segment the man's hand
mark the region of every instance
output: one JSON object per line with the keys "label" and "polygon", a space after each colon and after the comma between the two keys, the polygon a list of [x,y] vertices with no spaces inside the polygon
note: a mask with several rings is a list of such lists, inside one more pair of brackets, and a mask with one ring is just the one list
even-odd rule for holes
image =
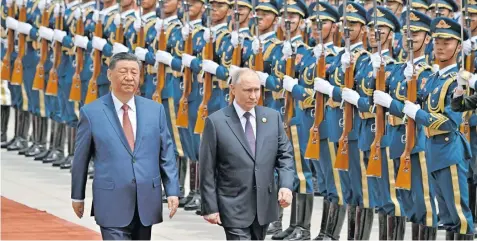
{"label": "man's hand", "polygon": [[278,200],[280,204],[281,207],[284,208],[288,207],[291,204],[293,195],[290,189],[286,188],[280,188],[278,194]]}
{"label": "man's hand", "polygon": [[168,198],[167,196],[168,206],[168,207],[170,211],[169,218],[172,218],[175,214],[177,211],[179,203],[179,200],[177,196],[169,196]]}
{"label": "man's hand", "polygon": [[84,202],[72,201],[72,206],[74,211],[78,218],[82,218],[84,211]]}
{"label": "man's hand", "polygon": [[218,225],[222,224],[220,219],[220,215],[217,211],[217,213],[215,213],[203,216],[205,220],[212,224],[220,224]]}

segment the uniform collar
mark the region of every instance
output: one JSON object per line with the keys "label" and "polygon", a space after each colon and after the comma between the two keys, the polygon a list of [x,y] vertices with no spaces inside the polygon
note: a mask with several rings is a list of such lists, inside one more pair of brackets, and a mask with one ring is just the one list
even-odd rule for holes
{"label": "uniform collar", "polygon": [[202,24],[202,20],[201,19],[198,19],[190,21],[190,25],[193,26],[200,25],[198,24],[202,25],[201,22]]}
{"label": "uniform collar", "polygon": [[76,6],[79,4],[80,4],[78,0],[71,2],[67,4],[66,3],[66,8],[68,9],[72,9],[71,8]]}
{"label": "uniform collar", "polygon": [[102,14],[106,15],[113,11],[117,10],[119,8],[118,4],[114,4],[114,5],[109,7],[102,10],[101,11]]}
{"label": "uniform collar", "polygon": [[143,17],[141,17],[143,21],[146,21],[150,18],[154,16],[156,16],[156,12],[154,11],[152,11],[148,13],[143,15],[141,16]]}
{"label": "uniform collar", "polygon": [[166,25],[177,19],[178,19],[177,15],[173,15],[173,16],[168,17],[164,19],[164,24]]}
{"label": "uniform collar", "polygon": [[475,37],[474,35],[471,39],[472,42],[477,43],[477,34]]}
{"label": "uniform collar", "polygon": [[334,44],[333,41],[331,41],[329,42],[324,44],[325,48],[329,48],[333,47]]}
{"label": "uniform collar", "polygon": [[413,63],[415,64],[424,59],[425,59],[426,56],[424,55],[417,58],[414,58]]}
{"label": "uniform collar", "polygon": [[131,9],[129,10],[128,10],[124,12],[121,13],[121,18],[124,18],[133,13],[135,14],[135,9]]}
{"label": "uniform collar", "polygon": [[296,35],[298,36],[293,36],[295,37],[291,38],[291,42],[293,43],[298,41],[301,40],[302,36],[300,35]]}
{"label": "uniform collar", "polygon": [[216,32],[222,28],[225,27],[227,27],[227,23],[222,23],[211,27],[212,32]]}
{"label": "uniform collar", "polygon": [[95,1],[90,1],[81,5],[81,9],[83,9],[94,6],[96,3]]}
{"label": "uniform collar", "polygon": [[362,46],[362,42],[357,42],[359,43],[352,44],[350,47],[350,51],[352,51],[356,48]]}
{"label": "uniform collar", "polygon": [[246,28],[241,28],[239,29],[239,33],[242,32],[248,32],[249,30],[249,28],[245,27]]}
{"label": "uniform collar", "polygon": [[445,74],[450,70],[457,67],[457,64],[453,64],[451,65],[439,70],[439,74],[441,77],[444,73]]}
{"label": "uniform collar", "polygon": [[263,41],[273,36],[275,33],[276,32],[272,31],[264,34],[261,34],[259,37],[261,41]]}

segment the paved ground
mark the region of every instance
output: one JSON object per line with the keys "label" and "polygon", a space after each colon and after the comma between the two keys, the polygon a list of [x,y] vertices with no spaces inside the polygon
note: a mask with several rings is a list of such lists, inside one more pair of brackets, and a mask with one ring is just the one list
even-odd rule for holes
{"label": "paved ground", "polygon": [[[70,174],[68,170],[61,170],[26,157],[17,155],[16,153],[6,151],[2,149],[0,153],[1,157],[1,195],[7,198],[35,209],[49,213],[60,218],[93,230],[99,232],[99,230],[93,218],[86,215],[81,219],[77,218],[71,208],[70,191]],[[206,223],[201,217],[197,216],[192,212],[188,212],[181,209],[172,220],[167,219],[168,211],[165,205],[166,214],[164,212],[165,222],[159,225],[154,226],[153,231],[153,239],[184,240],[184,239],[195,240],[211,240],[226,239],[221,227]],[[321,217],[321,208],[322,199],[316,196],[314,204],[312,223],[312,236],[317,235]],[[89,214],[91,207],[91,180],[87,182],[86,202],[85,213]],[[375,214],[374,227],[371,239],[377,239],[378,231],[378,224],[377,216]],[[290,207],[285,210],[283,221],[284,227],[288,226],[290,215]],[[346,239],[347,235],[346,219],[341,235],[342,239]],[[445,231],[438,231],[438,239],[445,240]],[[406,239],[410,239],[411,228],[409,223],[406,230]],[[9,137],[13,136],[12,130],[13,125],[9,133]]]}

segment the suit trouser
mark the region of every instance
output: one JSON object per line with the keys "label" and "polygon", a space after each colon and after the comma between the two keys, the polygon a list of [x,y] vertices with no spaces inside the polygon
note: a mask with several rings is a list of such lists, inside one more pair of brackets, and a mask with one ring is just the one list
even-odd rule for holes
{"label": "suit trouser", "polygon": [[101,233],[103,240],[151,240],[151,234],[152,226],[145,226],[141,223],[140,218],[138,213],[137,204],[136,206],[134,216],[131,222],[128,226],[124,227],[100,227]]}
{"label": "suit trouser", "polygon": [[224,230],[226,235],[226,239],[229,240],[264,240],[266,236],[266,233],[268,228],[268,224],[264,225],[260,225],[256,216],[253,222],[250,227],[244,228],[234,228],[224,227]]}
{"label": "suit trouser", "polygon": [[[411,190],[396,189],[397,193],[401,198],[403,209],[407,217],[410,222],[432,227],[437,227],[437,221],[436,208],[434,200],[435,195],[434,188],[431,184],[430,178],[431,178],[427,168],[427,164],[425,156],[425,152],[411,154]],[[400,158],[394,159],[395,167],[395,175],[397,178],[400,162]]]}
{"label": "suit trouser", "polygon": [[471,212],[469,206],[469,196],[467,178],[468,166],[464,164],[455,164],[445,168],[435,171],[431,173],[431,180],[432,184],[440,198],[437,199],[439,203],[439,207],[444,206],[447,208],[450,220],[452,224],[449,228],[451,231],[462,234],[472,234],[474,230],[474,226]]}

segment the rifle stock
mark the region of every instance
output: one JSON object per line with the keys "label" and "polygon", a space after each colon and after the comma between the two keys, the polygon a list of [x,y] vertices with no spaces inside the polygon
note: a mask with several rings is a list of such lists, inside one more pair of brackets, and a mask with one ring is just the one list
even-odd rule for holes
{"label": "rifle stock", "polygon": [[[180,100],[176,123],[180,127],[182,127],[187,128],[189,124],[189,120],[188,113],[189,109],[188,102],[188,98],[191,92],[192,88],[192,73],[190,68],[186,67],[185,67],[184,71],[183,82],[184,88],[183,93]],[[185,53],[190,54],[192,54],[192,33],[190,33],[187,38],[185,44]]]}
{"label": "rifle stock", "polygon": [[[396,188],[408,190],[412,189],[411,188],[411,153],[415,145],[415,138],[416,126],[415,121],[411,118],[407,118],[406,131],[406,139],[405,148],[403,153],[400,158],[400,165],[396,179]],[[415,103],[417,99],[417,77],[415,74],[410,81],[408,81],[407,97],[408,101]]]}
{"label": "rifle stock", "polygon": [[[195,130],[194,128],[194,133],[199,134],[203,132],[205,125],[205,120],[208,116],[208,108],[207,106],[212,94],[212,75],[209,73],[205,72],[203,87],[204,90],[203,99],[199,107],[198,113],[198,117],[196,123]],[[206,43],[205,50],[204,59],[212,59],[213,55],[212,38],[211,38],[207,44]]]}
{"label": "rifle stock", "polygon": [[[9,83],[11,79],[11,55],[14,49],[14,30],[10,29],[8,29],[7,38],[8,40],[7,51],[4,57],[2,62],[1,75],[2,80],[7,80]],[[9,7],[8,12],[8,16],[10,17],[14,17],[15,15],[15,6],[13,2],[12,1],[12,5]]]}
{"label": "rifle stock", "polygon": [[[11,83],[13,85],[22,85],[23,81],[23,70],[22,59],[25,54],[25,47],[26,49],[25,43],[26,37],[24,34],[20,33],[18,35],[18,43],[19,49],[17,58],[15,60],[14,65],[14,69],[12,74]],[[20,7],[19,21],[24,22],[26,22],[26,6],[24,5]]]}
{"label": "rifle stock", "polygon": [[[384,109],[381,105],[376,105],[375,108],[376,108],[375,125],[376,126],[375,137],[371,145],[370,150],[370,156],[367,171],[367,176],[377,177],[381,177],[382,173],[382,161],[381,141],[384,134],[385,128],[385,116]],[[376,84],[376,90],[385,91],[385,73],[384,66],[382,63],[377,73]]]}
{"label": "rifle stock", "polygon": [[[284,128],[289,139],[292,140],[291,127],[291,121],[293,117],[294,109],[294,100],[292,95],[290,92],[286,91],[285,98],[285,105],[284,124]],[[286,75],[287,75],[293,78],[295,76],[294,72],[295,66],[295,57],[293,54],[293,56],[287,59],[286,62]]]}
{"label": "rifle stock", "polygon": [[[232,58],[232,65],[234,65],[240,67],[241,65],[241,58],[242,48],[241,44],[238,44],[237,47],[234,48]],[[234,96],[231,91],[230,93],[229,91],[229,104],[232,104],[234,100]]]}
{"label": "rifle stock", "polygon": [[[60,42],[56,41],[54,43],[54,61],[53,66],[50,71],[49,74],[49,79],[46,88],[45,94],[51,96],[57,96],[58,90],[58,82],[59,78],[58,75],[57,70],[61,62],[62,52],[62,45]],[[55,29],[63,29],[63,18],[60,13],[59,13],[55,20]]]}
{"label": "rifle stock", "polygon": [[[87,94],[85,100],[85,104],[89,104],[90,103],[98,98],[98,94],[97,79],[98,79],[101,72],[102,58],[101,53],[102,52],[96,49],[95,49],[93,53],[94,57],[93,62],[93,70],[92,77],[89,82],[88,87]],[[102,23],[100,19],[99,18],[95,26],[95,36],[100,37],[100,39],[103,35],[103,30]]]}
{"label": "rifle stock", "polygon": [[[353,127],[353,108],[352,104],[345,102],[344,105],[343,118],[344,122],[343,131],[341,136],[339,140],[339,145],[335,164],[334,168],[341,170],[349,170],[349,165],[348,136],[351,131]],[[345,71],[345,87],[351,89],[353,88],[354,84],[354,63],[352,62],[349,67]]]}
{"label": "rifle stock", "polygon": [[[264,62],[263,58],[262,47],[260,47],[258,52],[255,56],[254,70],[263,72],[264,70]],[[263,106],[264,104],[265,93],[265,89],[264,86],[261,86],[260,93],[260,97],[258,101],[258,105]]]}
{"label": "rifle stock", "polygon": [[[162,91],[165,85],[165,76],[166,74],[165,69],[165,65],[162,63],[158,63],[157,78],[156,90],[153,94],[152,99],[158,103],[162,103]],[[165,51],[167,46],[166,47],[165,31],[161,29],[159,36],[159,50]]]}
{"label": "rifle stock", "polygon": [[[305,157],[307,159],[313,159],[318,160],[320,156],[320,137],[319,128],[324,118],[324,97],[322,93],[316,91],[315,96],[315,110],[314,123],[309,132],[309,138],[308,143],[306,148]],[[317,67],[317,76],[320,78],[325,78],[326,71],[325,62],[325,57],[323,53],[318,60]]]}
{"label": "rifle stock", "polygon": [[[81,80],[80,76],[82,69],[83,71],[84,57],[84,51],[82,48],[76,47],[76,66],[75,73],[72,80],[72,85],[70,91],[69,99],[70,101],[79,102],[81,101]],[[84,35],[84,24],[82,20],[82,16],[77,20],[76,25],[77,35]]]}
{"label": "rifle stock", "polygon": [[[45,72],[44,65],[46,61],[48,54],[48,43],[46,39],[41,39],[41,47],[40,60],[38,64],[37,65],[34,79],[32,89],[35,90],[44,90],[45,86]],[[49,15],[50,15],[46,7],[45,7],[44,11],[42,15],[42,26],[47,27],[48,27],[49,19]]]}

